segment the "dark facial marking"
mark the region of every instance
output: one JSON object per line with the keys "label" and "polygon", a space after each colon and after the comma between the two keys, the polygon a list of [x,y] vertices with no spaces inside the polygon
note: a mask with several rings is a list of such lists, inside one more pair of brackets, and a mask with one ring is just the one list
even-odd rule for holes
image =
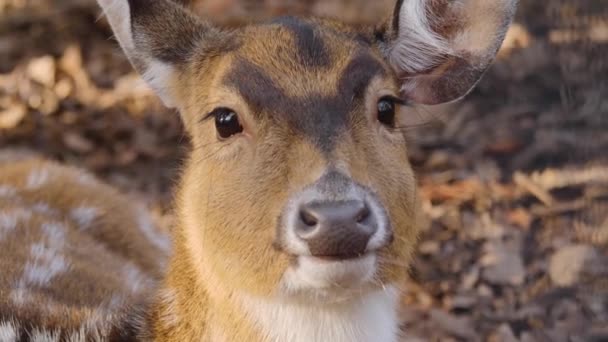
{"label": "dark facial marking", "polygon": [[266,113],[276,122],[285,122],[293,131],[301,134],[310,140],[326,154],[330,154],[334,147],[339,134],[346,128],[350,119],[350,113],[362,99],[366,89],[373,77],[385,72],[383,65],[370,54],[360,51],[350,62],[343,72],[338,82],[336,95],[330,95],[317,92],[310,92],[298,97],[288,97],[283,90],[279,88],[262,68],[242,58],[236,61],[235,66],[225,77],[224,84],[236,89],[258,115]]}
{"label": "dark facial marking", "polygon": [[393,32],[397,33],[399,32],[400,18],[400,14],[401,8],[404,2],[404,0],[398,0],[393,13]]}
{"label": "dark facial marking", "polygon": [[[318,191],[322,194],[326,196],[337,196],[346,194],[350,188],[353,182],[351,178],[346,176],[335,169],[331,169],[324,174],[317,182],[316,189]],[[356,184],[360,186],[362,185]]]}
{"label": "dark facial marking", "polygon": [[385,72],[383,65],[368,53],[361,53],[356,55],[349,63],[344,70],[338,83],[338,97],[346,98],[353,95],[357,98],[363,97],[367,87],[374,77]]}
{"label": "dark facial marking", "polygon": [[325,42],[313,25],[295,17],[283,17],[273,21],[272,24],[279,24],[292,32],[296,41],[296,46],[297,50],[296,54],[301,64],[308,67],[317,68],[328,67],[331,62],[331,58]]}

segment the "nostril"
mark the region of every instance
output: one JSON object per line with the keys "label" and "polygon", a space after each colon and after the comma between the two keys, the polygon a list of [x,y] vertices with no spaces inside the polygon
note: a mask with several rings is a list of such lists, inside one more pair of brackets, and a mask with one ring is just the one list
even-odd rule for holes
{"label": "nostril", "polygon": [[374,208],[367,201],[357,199],[338,201],[312,201],[298,204],[297,210],[292,211],[293,226],[289,227],[295,235],[295,241],[305,250],[313,256],[347,259],[359,256],[364,254],[370,241],[379,227]]}
{"label": "nostril", "polygon": [[309,227],[313,227],[317,225],[318,221],[316,217],[312,215],[309,211],[303,209],[301,210],[300,211],[300,219],[305,225]]}
{"label": "nostril", "polygon": [[370,211],[367,205],[364,205],[357,215],[356,218],[356,222],[359,223],[364,223],[370,216]]}

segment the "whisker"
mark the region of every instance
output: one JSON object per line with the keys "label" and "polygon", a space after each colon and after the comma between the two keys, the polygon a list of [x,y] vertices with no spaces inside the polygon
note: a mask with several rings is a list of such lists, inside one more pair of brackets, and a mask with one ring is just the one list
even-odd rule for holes
{"label": "whisker", "polygon": [[383,282],[379,279],[373,278],[372,281],[372,283],[381,287],[385,293],[387,290],[385,283]]}
{"label": "whisker", "polygon": [[434,120],[442,123],[446,123],[446,119],[443,117],[432,111],[431,110],[428,106],[415,106],[414,109],[418,114],[421,114],[417,111],[424,111],[426,115],[427,114]]}
{"label": "whisker", "polygon": [[214,142],[198,145],[196,145],[192,146],[192,151],[197,151],[202,150],[210,146],[211,146],[222,143],[219,141],[214,141]]}
{"label": "whisker", "polygon": [[[400,292],[404,292],[409,290],[406,286],[406,285],[400,282],[396,283],[392,283],[390,286],[397,289]],[[373,279],[372,282],[373,283],[376,285],[380,286],[385,292],[389,290],[385,283],[384,283],[378,279]]]}
{"label": "whisker", "polygon": [[204,157],[193,161],[193,165],[196,165],[201,163],[217,155],[221,150],[227,146],[228,145],[221,145],[217,150],[212,153],[205,156]]}
{"label": "whisker", "polygon": [[412,263],[400,261],[398,260],[394,260],[382,257],[379,257],[378,259],[379,263],[384,263],[392,265],[399,266],[407,268],[410,268],[411,264]]}
{"label": "whisker", "polygon": [[417,124],[402,126],[393,127],[389,128],[389,130],[394,131],[404,131],[418,129],[426,127],[430,127],[434,125],[434,123],[432,122],[424,122],[426,123]]}

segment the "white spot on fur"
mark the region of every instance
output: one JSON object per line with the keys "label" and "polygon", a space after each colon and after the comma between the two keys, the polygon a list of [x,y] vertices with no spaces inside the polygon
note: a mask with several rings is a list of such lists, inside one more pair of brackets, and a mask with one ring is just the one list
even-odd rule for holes
{"label": "white spot on fur", "polygon": [[134,264],[128,261],[123,268],[123,277],[124,281],[123,283],[127,286],[129,291],[133,294],[137,294],[146,289],[149,288],[151,281],[148,277],[144,275],[138,267]]}
{"label": "white spot on fur", "polygon": [[167,236],[167,235],[159,231],[155,225],[146,209],[140,206],[137,210],[137,223],[140,230],[148,240],[155,246],[165,253],[169,253],[171,246],[171,242]]}
{"label": "white spot on fur", "polygon": [[76,181],[83,185],[88,186],[94,186],[98,185],[98,183],[96,179],[91,175],[87,173],[83,172],[81,173],[80,173],[76,179]]}
{"label": "white spot on fur", "polygon": [[0,322],[0,341],[5,342],[15,342],[17,341],[19,328],[18,326],[11,322]]}
{"label": "white spot on fur", "polygon": [[0,213],[0,231],[3,235],[16,229],[17,222],[17,218],[12,211],[8,213]]}
{"label": "white spot on fur", "polygon": [[12,290],[10,295],[11,301],[15,304],[19,306],[22,306],[26,304],[27,297],[28,298],[30,298],[30,294],[28,290],[23,287],[26,285],[21,282],[17,285],[17,287]]}
{"label": "white spot on fur", "polygon": [[70,217],[79,225],[80,229],[86,230],[91,227],[94,222],[99,216],[99,209],[92,207],[78,207],[70,211]]}
{"label": "white spot on fur", "polygon": [[11,198],[17,195],[17,190],[14,188],[9,186],[1,185],[0,186],[0,197],[7,198]]}
{"label": "white spot on fur", "polygon": [[50,205],[45,203],[40,202],[35,204],[30,207],[33,212],[39,214],[51,216],[55,217],[60,215],[59,211],[56,209],[50,207]]}
{"label": "white spot on fur", "polygon": [[[68,269],[68,264],[64,257],[57,255],[51,255],[49,250],[42,252],[48,254],[43,256],[45,259],[39,259],[32,263],[27,262],[24,272],[24,280],[29,284],[44,287],[56,276],[64,272]],[[40,246],[32,247],[33,248],[40,248]]]}
{"label": "white spot on fur", "polygon": [[91,341],[96,342],[106,342],[107,338],[102,336],[102,332],[107,332],[111,328],[107,321],[109,316],[109,314],[105,312],[102,313],[96,308],[84,322],[83,322],[78,330],[71,333],[66,340],[66,342],[87,342]]}
{"label": "white spot on fur", "polygon": [[60,340],[60,332],[56,331],[51,331],[35,329],[31,334],[30,337],[30,341],[35,342],[59,342]]}
{"label": "white spot on fur", "polygon": [[[71,333],[67,341],[68,342],[86,342],[87,340],[86,332],[81,328],[80,330],[75,332]],[[92,341],[103,341],[100,339],[92,339]]]}
{"label": "white spot on fur", "polygon": [[431,23],[436,19],[429,17],[430,13],[428,10],[428,0],[405,0],[399,12],[399,35],[391,48],[390,46],[389,57],[391,62],[397,69],[412,74],[426,70],[437,65],[442,57],[453,54],[448,41],[431,29]]}
{"label": "white spot on fur", "polygon": [[242,298],[243,304],[250,318],[261,330],[268,341],[279,342],[283,341],[298,342],[320,341],[347,342],[355,341],[362,342],[397,342],[399,335],[399,322],[397,317],[398,291],[392,287],[384,291],[373,292],[343,303],[326,304],[317,302],[311,303],[296,303],[278,299],[271,300],[247,297]]}
{"label": "white spot on fur", "polygon": [[54,249],[58,250],[62,249],[65,242],[65,238],[67,227],[63,224],[55,222],[49,222],[41,224],[41,229],[44,234],[45,233],[49,241],[49,245],[53,247]]}
{"label": "white spot on fur", "polygon": [[30,190],[38,189],[44,185],[48,181],[50,177],[50,173],[48,169],[42,168],[38,168],[40,169],[35,169],[30,172],[27,179],[26,184],[26,188]]}
{"label": "white spot on fur", "polygon": [[111,328],[111,326],[108,321],[117,318],[109,313],[98,308],[96,308],[90,312],[77,330],[70,332],[65,341],[68,342],[105,342],[109,340],[105,337]]}
{"label": "white spot on fur", "polygon": [[47,241],[35,243],[30,247],[30,254],[33,260],[28,261],[24,268],[24,273],[20,281],[21,287],[31,285],[43,287],[48,285],[51,280],[58,275],[65,272],[68,268],[68,262],[61,253],[64,247],[65,241],[65,226],[59,223],[45,223],[40,226],[43,233]]}
{"label": "white spot on fur", "polygon": [[105,306],[106,307],[110,310],[122,307],[126,302],[126,299],[124,295],[120,294],[113,294],[110,299]]}
{"label": "white spot on fur", "polygon": [[0,240],[6,237],[6,235],[13,231],[17,228],[17,224],[21,221],[28,221],[31,217],[31,212],[20,208],[8,211],[0,211]]}

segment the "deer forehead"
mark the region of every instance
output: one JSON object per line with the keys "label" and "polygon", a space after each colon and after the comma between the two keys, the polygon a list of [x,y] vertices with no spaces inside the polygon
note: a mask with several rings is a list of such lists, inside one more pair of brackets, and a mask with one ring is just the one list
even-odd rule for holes
{"label": "deer forehead", "polygon": [[222,81],[223,85],[237,92],[244,101],[256,119],[266,119],[287,125],[291,131],[301,134],[325,145],[324,141],[333,138],[348,128],[356,109],[363,103],[369,83],[376,77],[383,74],[384,70],[381,64],[370,55],[362,53],[354,56],[345,68],[338,73],[336,82],[316,80],[316,84],[307,85],[307,80],[319,78],[313,75],[298,75],[290,79],[272,72],[274,70],[257,65],[244,58],[237,58],[231,68],[224,76]]}
{"label": "deer forehead", "polygon": [[255,63],[287,71],[295,70],[306,73],[321,73],[327,76],[339,72],[353,52],[359,49],[369,49],[372,45],[363,38],[362,34],[338,26],[329,21],[314,19],[305,19],[294,17],[281,17],[272,21],[255,25],[246,26],[236,36],[236,45],[241,54],[246,56]]}
{"label": "deer forehead", "polygon": [[265,96],[250,97],[246,99],[257,105],[267,101],[269,96],[276,97],[302,98],[315,95],[319,97],[339,94],[353,96],[355,91],[361,94],[374,76],[390,76],[390,68],[375,48],[358,34],[339,30],[321,21],[308,21],[303,19],[287,17],[268,23],[246,27],[231,36],[224,45],[231,46],[230,53],[222,53],[222,62],[210,68],[204,67],[209,57],[209,51],[204,51],[201,56],[202,63],[195,63],[194,78],[208,78],[211,72],[213,79],[219,79],[217,86],[227,86],[245,96],[248,88],[263,88],[254,90],[265,91]]}
{"label": "deer forehead", "polygon": [[[347,129],[354,115],[362,115],[358,111],[371,89],[386,88],[392,95],[398,93],[398,87],[388,66],[371,46],[354,33],[337,29],[325,23],[289,17],[279,19],[269,23],[247,27],[240,32],[236,49],[222,59],[221,67],[215,68],[213,85],[207,93],[205,110],[211,110],[215,107],[226,106],[238,111],[245,107],[254,121],[263,120],[288,127],[289,131],[298,133],[321,144],[324,149],[331,149],[332,145],[329,141]],[[204,87],[209,85],[206,81],[201,83],[193,92],[205,93]],[[209,77],[203,72],[200,78]],[[191,95],[197,99],[201,96]]]}

